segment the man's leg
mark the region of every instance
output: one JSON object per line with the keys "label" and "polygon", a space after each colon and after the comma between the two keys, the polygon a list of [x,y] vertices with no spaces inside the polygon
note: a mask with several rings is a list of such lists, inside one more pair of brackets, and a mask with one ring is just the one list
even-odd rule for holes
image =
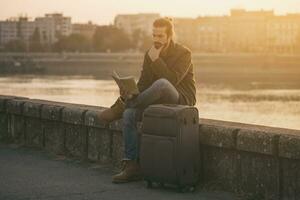
{"label": "man's leg", "polygon": [[127,108],[123,113],[123,126],[122,130],[123,134],[123,139],[125,146],[125,157],[123,161],[124,166],[121,172],[113,177],[113,182],[116,183],[123,183],[131,181],[140,180],[142,179],[142,175],[141,172],[140,167],[137,161],[138,155],[138,139],[137,120],[136,118],[139,111],[137,108]]}
{"label": "man's leg", "polygon": [[122,127],[123,134],[123,138],[125,146],[125,160],[136,160],[137,158],[137,118],[136,120],[138,109],[136,108],[126,108],[123,114],[123,129]]}
{"label": "man's leg", "polygon": [[141,93],[132,101],[127,102],[128,104],[123,114],[123,138],[125,145],[125,159],[124,157],[125,166],[122,172],[118,174],[113,177],[113,182],[117,183],[121,183],[135,180],[139,180],[141,178],[141,174],[139,165],[137,161],[139,158],[139,145],[138,138],[137,121],[139,121],[143,110],[148,106],[155,103],[169,103],[173,104],[178,103],[179,99],[179,95],[176,89],[170,82],[165,79],[159,79],[153,83],[150,87]]}
{"label": "man's leg", "polygon": [[113,121],[121,118],[125,108],[125,105],[119,97],[111,107],[104,110],[100,113],[99,118],[102,121],[109,123]]}
{"label": "man's leg", "polygon": [[126,107],[139,108],[144,109],[148,106],[155,103],[155,104],[162,103],[177,104],[179,100],[179,94],[174,86],[166,79],[162,78],[157,80],[148,88],[141,93],[135,98],[133,100],[129,100],[127,103]]}

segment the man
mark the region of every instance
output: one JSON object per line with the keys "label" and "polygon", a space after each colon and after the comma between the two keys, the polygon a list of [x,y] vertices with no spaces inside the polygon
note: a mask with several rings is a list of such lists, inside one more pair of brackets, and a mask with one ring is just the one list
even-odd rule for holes
{"label": "man", "polygon": [[154,21],[153,26],[153,46],[146,52],[140,77],[138,83],[139,94],[135,96],[131,96],[125,91],[121,89],[119,98],[110,108],[101,113],[100,118],[105,121],[110,122],[123,116],[123,137],[125,145],[125,157],[123,161],[124,166],[121,172],[113,177],[113,183],[122,183],[141,179],[142,177],[138,160],[139,160],[137,128],[137,121],[141,120],[142,113],[145,108],[152,104],[166,103],[171,104],[195,105],[196,101],[195,92],[196,94],[195,82],[193,70],[193,65],[191,61],[191,52],[185,47],[173,41],[174,30],[172,21],[167,18],[161,18]]}

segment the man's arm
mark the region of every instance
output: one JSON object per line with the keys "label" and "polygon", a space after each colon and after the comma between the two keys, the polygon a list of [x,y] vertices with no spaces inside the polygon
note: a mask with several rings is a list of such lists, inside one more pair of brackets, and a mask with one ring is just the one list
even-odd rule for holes
{"label": "man's arm", "polygon": [[181,82],[189,69],[189,68],[191,64],[191,52],[186,50],[179,57],[176,62],[173,66],[167,66],[167,65],[161,57],[160,59],[160,57],[150,64],[151,67],[153,72],[157,77],[161,78],[165,78],[168,80],[175,86]]}
{"label": "man's arm", "polygon": [[147,56],[148,52],[146,52],[145,56],[144,54],[144,59],[142,68],[140,77],[137,84],[140,93],[141,92],[142,92],[150,86],[152,82],[152,78],[153,74],[151,73],[151,69],[149,67],[149,63],[151,62]]}

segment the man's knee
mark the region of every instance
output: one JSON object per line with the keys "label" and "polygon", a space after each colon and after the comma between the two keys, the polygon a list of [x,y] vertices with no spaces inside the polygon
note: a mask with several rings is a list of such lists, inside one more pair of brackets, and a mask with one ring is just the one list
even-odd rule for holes
{"label": "man's knee", "polygon": [[173,86],[172,85],[168,80],[164,78],[161,78],[159,79],[154,82],[154,84],[158,86],[159,89],[164,91],[169,89]]}

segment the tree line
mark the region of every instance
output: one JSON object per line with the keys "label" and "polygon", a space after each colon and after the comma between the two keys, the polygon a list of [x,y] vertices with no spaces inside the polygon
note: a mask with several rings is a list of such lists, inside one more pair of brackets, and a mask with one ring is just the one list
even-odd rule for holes
{"label": "tree line", "polygon": [[[72,34],[68,36],[64,36],[57,33],[58,40],[52,44],[43,43],[40,32],[37,27],[34,32],[27,42],[21,39],[16,40],[12,40],[4,45],[4,48],[0,51],[9,52],[118,52],[135,51],[139,51],[143,52],[151,46],[152,42],[151,36],[147,35],[146,33],[139,29],[135,30],[131,36],[127,34],[122,30],[112,25],[108,25],[104,26],[97,26],[97,27],[92,37],[88,37],[84,35],[80,34]],[[295,42],[295,51],[300,54],[300,33]],[[194,45],[187,42],[182,44],[186,44],[191,50],[197,51],[200,47],[196,49],[193,48]],[[240,52],[246,52],[245,50]]]}
{"label": "tree line", "polygon": [[112,25],[105,26],[97,26],[97,27],[92,37],[88,37],[84,35],[76,33],[66,36],[61,35],[57,34],[58,39],[55,43],[51,44],[43,43],[40,32],[37,27],[34,32],[27,42],[21,39],[16,40],[12,40],[5,44],[2,51],[11,52],[122,52],[131,50],[138,51],[143,51],[147,49],[151,44],[151,37],[142,31],[138,29],[133,32],[132,36],[130,36],[120,29]]}

